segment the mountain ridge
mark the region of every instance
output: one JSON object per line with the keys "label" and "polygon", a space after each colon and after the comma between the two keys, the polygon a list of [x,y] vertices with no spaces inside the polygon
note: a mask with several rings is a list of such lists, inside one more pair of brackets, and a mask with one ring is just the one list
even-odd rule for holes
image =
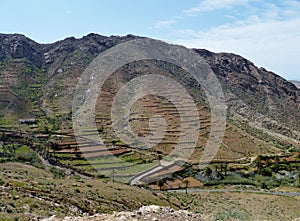
{"label": "mountain ridge", "polygon": [[[104,36],[92,33],[80,38],[69,37],[50,44],[40,44],[23,35],[15,34],[0,34],[0,72],[4,77],[0,85],[2,90],[0,114],[6,118],[38,117],[42,115],[48,120],[57,118],[56,114],[58,111],[63,125],[71,112],[73,92],[79,77],[90,62],[100,53],[120,43],[141,37],[132,35],[122,36]],[[300,139],[299,129],[300,125],[299,119],[300,91],[295,85],[272,72],[257,67],[250,61],[238,55],[230,53],[216,53],[203,49],[192,49],[197,53],[209,64],[221,83],[229,108],[229,113],[234,115],[241,121],[245,121],[255,127],[298,140]]]}

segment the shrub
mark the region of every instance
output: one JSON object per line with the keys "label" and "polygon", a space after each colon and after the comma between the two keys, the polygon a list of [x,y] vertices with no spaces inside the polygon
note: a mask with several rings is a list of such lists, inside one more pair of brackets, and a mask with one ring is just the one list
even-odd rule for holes
{"label": "shrub", "polygon": [[22,146],[16,150],[15,157],[16,160],[21,162],[28,163],[29,163],[34,166],[38,167],[42,167],[42,163],[36,152],[35,152],[32,150],[27,146]]}
{"label": "shrub", "polygon": [[215,217],[215,219],[216,221],[223,220],[249,220],[249,214],[246,213],[241,211],[237,211],[232,209],[226,209],[226,210],[218,212]]}
{"label": "shrub", "polygon": [[50,171],[54,176],[54,178],[59,179],[60,178],[64,178],[65,176],[65,174],[63,170],[58,169],[54,167],[52,167],[51,166]]}
{"label": "shrub", "polygon": [[0,185],[3,185],[4,183],[4,182],[0,176]]}
{"label": "shrub", "polygon": [[261,175],[266,176],[272,176],[273,172],[271,168],[264,168],[262,169],[261,170]]}

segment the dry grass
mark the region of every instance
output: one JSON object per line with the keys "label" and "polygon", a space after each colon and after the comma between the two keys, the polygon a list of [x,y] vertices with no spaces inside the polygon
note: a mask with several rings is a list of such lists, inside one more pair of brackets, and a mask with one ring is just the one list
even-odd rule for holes
{"label": "dry grass", "polygon": [[300,197],[292,197],[272,195],[251,193],[236,192],[224,193],[218,193],[214,192],[212,193],[192,193],[187,195],[183,193],[173,193],[169,196],[171,201],[185,207],[190,210],[202,214],[212,214],[214,218],[218,217],[222,220],[229,220],[229,218],[235,218],[238,220],[292,220],[300,216]]}
{"label": "dry grass", "polygon": [[123,184],[104,181],[96,179],[90,179],[82,178],[77,175],[65,175],[63,171],[54,170],[50,172],[27,165],[19,163],[7,163],[0,165],[0,179],[3,183],[0,186],[0,217],[4,219],[13,219],[17,217],[24,219],[32,219],[37,216],[30,215],[31,213],[41,217],[51,216],[55,214],[59,217],[70,215],[79,215],[79,211],[91,213],[91,214],[105,212],[119,211],[136,209],[144,205],[158,204],[159,205],[168,205],[169,203],[161,197],[153,195],[152,192],[135,187],[129,186]]}

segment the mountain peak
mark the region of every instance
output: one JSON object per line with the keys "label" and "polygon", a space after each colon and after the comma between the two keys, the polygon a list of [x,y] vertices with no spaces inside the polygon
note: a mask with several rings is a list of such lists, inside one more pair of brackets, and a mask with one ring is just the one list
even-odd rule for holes
{"label": "mountain peak", "polygon": [[33,63],[40,67],[42,66],[42,62],[41,60],[42,54],[41,49],[41,45],[21,34],[0,34],[0,59],[5,59],[10,58],[17,59],[26,58]]}

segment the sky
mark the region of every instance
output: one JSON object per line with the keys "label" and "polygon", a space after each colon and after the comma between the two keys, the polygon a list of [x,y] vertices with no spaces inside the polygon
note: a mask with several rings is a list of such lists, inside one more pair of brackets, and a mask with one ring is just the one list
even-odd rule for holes
{"label": "sky", "polygon": [[214,52],[229,52],[241,55],[250,60],[259,67],[263,67],[289,80],[300,80],[300,0],[161,0],[37,0],[0,0],[0,33],[20,33],[40,43],[51,43],[70,36],[81,37],[90,33],[96,33],[107,36],[132,34],[154,38],[172,43],[181,44],[190,48],[204,48]]}

